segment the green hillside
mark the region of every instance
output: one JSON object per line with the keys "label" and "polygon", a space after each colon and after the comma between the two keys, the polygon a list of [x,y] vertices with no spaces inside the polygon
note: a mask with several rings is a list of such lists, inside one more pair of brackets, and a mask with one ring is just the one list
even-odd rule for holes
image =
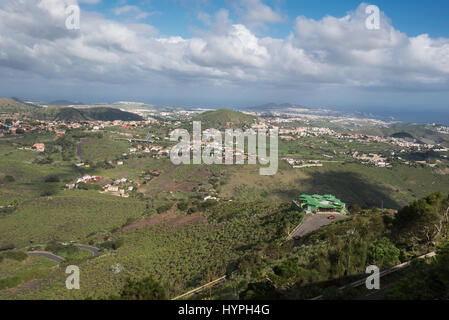
{"label": "green hillside", "polygon": [[408,139],[415,140],[415,138],[410,133],[406,132],[398,132],[391,135],[391,137],[397,138]]}
{"label": "green hillside", "polygon": [[196,116],[191,120],[196,121],[201,121],[203,129],[209,128],[224,129],[222,128],[233,127],[238,128],[249,127],[253,123],[255,119],[253,116],[245,114],[241,112],[224,109],[209,111],[203,113]]}
{"label": "green hillside", "polygon": [[7,115],[13,115],[30,112],[35,109],[25,104],[20,102],[13,99],[5,98],[0,98],[0,115],[6,116]]}
{"label": "green hillside", "polygon": [[0,116],[16,118],[19,117],[25,117],[33,119],[45,120],[70,121],[92,121],[96,120],[103,121],[112,121],[116,120],[131,121],[139,121],[143,119],[140,116],[129,112],[122,111],[118,109],[105,107],[82,108],[64,107],[58,107],[38,108],[30,106],[17,100],[5,98],[0,98]]}
{"label": "green hillside", "polygon": [[133,121],[139,121],[143,118],[133,113],[122,111],[118,109],[102,107],[94,107],[96,108],[80,109],[76,109],[79,111],[91,118],[91,119],[103,121],[112,121],[116,120]]}
{"label": "green hillside", "polygon": [[39,119],[53,120],[64,121],[92,121],[96,120],[103,121],[112,121],[116,120],[131,121],[139,121],[143,119],[140,116],[132,113],[123,111],[116,109],[103,107],[87,108],[59,107],[52,107],[41,110],[37,111],[39,112],[34,112],[34,116]]}
{"label": "green hillside", "polygon": [[92,120],[86,113],[74,108],[62,108],[54,117],[53,119],[60,121],[83,121]]}

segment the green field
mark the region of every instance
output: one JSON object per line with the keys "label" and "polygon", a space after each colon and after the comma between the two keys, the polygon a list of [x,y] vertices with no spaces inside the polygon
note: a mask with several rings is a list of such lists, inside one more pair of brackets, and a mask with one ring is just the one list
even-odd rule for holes
{"label": "green field", "polygon": [[123,199],[106,195],[102,195],[94,191],[63,191],[57,196],[40,198],[22,203],[14,213],[0,218],[0,243],[12,243],[19,247],[29,245],[31,240],[35,244],[47,243],[53,240],[60,241],[85,241],[89,235],[94,236],[106,235],[111,229],[122,226],[128,218],[134,218],[142,216],[145,212],[145,203],[129,199]]}
{"label": "green field", "polygon": [[[210,281],[226,273],[226,266],[238,260],[258,246],[285,238],[288,224],[291,228],[300,222],[301,216],[298,212],[290,210],[290,205],[279,205],[268,203],[212,203],[213,207],[200,209],[203,216],[208,218],[209,222],[199,216],[194,216],[194,220],[188,220],[188,216],[182,216],[141,229],[119,233],[114,237],[123,239],[124,243],[120,248],[93,259],[84,260],[80,266],[82,279],[81,290],[74,292],[66,289],[64,280],[66,276],[61,269],[53,270],[48,286],[32,290],[21,288],[18,293],[0,292],[0,298],[24,298],[65,299],[93,297],[104,298],[111,294],[117,294],[128,277],[139,279],[151,275],[169,287],[171,297]],[[116,275],[113,271],[113,266],[118,263],[122,271]]]}
{"label": "green field", "polygon": [[349,205],[356,204],[368,208],[374,206],[381,207],[383,202],[384,207],[396,209],[416,198],[422,197],[430,192],[449,190],[449,175],[439,174],[437,170],[429,168],[415,168],[403,166],[396,166],[392,168],[379,168],[350,163],[325,163],[323,168],[292,169],[284,162],[280,162],[280,167],[277,175],[265,177],[259,175],[258,168],[250,166],[234,167],[230,170],[229,182],[222,187],[222,195],[226,197],[233,197],[237,199],[269,199],[275,201],[290,201],[300,194],[333,194]]}
{"label": "green field", "polygon": [[[251,284],[264,283],[269,278],[287,298],[307,298],[320,291],[315,288],[303,291],[303,287],[321,285],[330,281],[350,280],[361,272],[373,250],[390,250],[390,264],[428,248],[419,246],[409,248],[393,238],[393,214],[404,206],[435,191],[449,192],[449,169],[447,160],[429,153],[403,152],[403,158],[410,161],[431,160],[428,164],[409,166],[396,159],[391,169],[359,164],[352,156],[353,152],[378,154],[387,157],[401,150],[397,146],[339,139],[326,136],[302,138],[294,141],[279,141],[279,158],[289,157],[307,160],[321,160],[324,167],[295,169],[280,159],[277,175],[261,177],[258,165],[173,165],[169,158],[141,152],[130,154],[128,149],[149,143],[130,142],[122,133],[130,133],[135,138],[144,138],[150,130],[156,135],[154,144],[164,147],[171,145],[165,138],[177,124],[173,122],[153,126],[129,127],[109,127],[99,132],[86,131],[84,127],[68,131],[64,137],[57,139],[54,134],[7,135],[0,140],[0,299],[104,299],[119,294],[128,277],[138,280],[150,275],[167,289],[170,298],[227,274],[229,281],[216,287],[213,297],[235,299]],[[304,214],[293,207],[291,202],[301,194],[332,194],[346,203],[351,213],[351,218],[316,231],[299,243],[285,242],[286,235],[302,220]],[[255,118],[240,113],[220,110],[194,117],[213,127],[249,127]],[[79,265],[81,272],[81,290],[68,291],[65,286],[65,267],[69,264]],[[122,178],[128,179],[120,188],[135,187],[125,198],[99,193],[101,186]],[[91,184],[86,189],[69,190],[64,186],[87,174],[101,176],[100,186]],[[25,256],[26,250],[48,250],[68,260],[58,265],[44,258]],[[90,252],[71,246],[70,242],[93,245],[101,249],[98,257],[92,257]],[[44,153],[18,149],[45,142],[47,149]],[[257,290],[250,286],[246,293],[250,298]],[[203,201],[206,196],[215,196],[220,201]],[[190,118],[179,126],[191,128]],[[354,243],[345,241],[354,230]],[[206,292],[195,298],[208,298]],[[90,166],[75,166],[83,161]],[[123,161],[123,165],[117,165],[117,160]]]}

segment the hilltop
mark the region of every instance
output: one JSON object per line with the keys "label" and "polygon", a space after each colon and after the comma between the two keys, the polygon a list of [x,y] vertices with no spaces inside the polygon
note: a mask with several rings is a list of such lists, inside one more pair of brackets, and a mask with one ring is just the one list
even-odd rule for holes
{"label": "hilltop", "polygon": [[219,109],[221,110],[208,111],[200,114],[192,118],[193,121],[202,121],[202,128],[212,128],[221,129],[229,127],[234,127],[239,128],[248,127],[254,123],[255,117],[238,111],[234,111],[226,109]]}
{"label": "hilltop", "polygon": [[391,135],[391,137],[398,138],[414,140],[416,140],[414,136],[407,132],[401,131],[403,132],[398,132]]}
{"label": "hilltop", "polygon": [[44,109],[44,113],[40,113],[40,116],[37,116],[37,118],[44,118],[48,120],[69,121],[112,121],[116,120],[131,121],[139,121],[143,119],[140,116],[129,112],[122,111],[118,109],[103,107],[82,108],[66,107],[53,107]]}
{"label": "hilltop", "polygon": [[143,119],[140,116],[132,113],[113,108],[103,107],[82,108],[66,107],[47,107],[49,108],[34,107],[15,99],[0,98],[0,115],[7,117],[26,117],[31,119],[46,120],[69,121],[112,121],[116,120],[131,121],[139,121]]}
{"label": "hilltop", "polygon": [[15,99],[4,98],[0,98],[0,115],[10,115],[23,113],[30,112],[36,108],[34,108],[26,104]]}

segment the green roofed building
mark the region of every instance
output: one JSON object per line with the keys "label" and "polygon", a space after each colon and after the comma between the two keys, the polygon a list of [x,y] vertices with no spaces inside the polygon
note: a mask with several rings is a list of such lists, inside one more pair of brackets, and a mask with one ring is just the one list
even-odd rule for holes
{"label": "green roofed building", "polygon": [[341,214],[346,214],[347,212],[345,203],[338,199],[332,195],[306,195],[304,194],[299,196],[299,206],[304,210],[308,212],[319,213],[337,212]]}

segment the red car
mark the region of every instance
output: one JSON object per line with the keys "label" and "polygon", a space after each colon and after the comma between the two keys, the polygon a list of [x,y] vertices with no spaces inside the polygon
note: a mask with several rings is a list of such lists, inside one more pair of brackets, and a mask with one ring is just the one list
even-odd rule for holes
{"label": "red car", "polygon": [[334,220],[337,218],[334,216],[329,216],[328,219],[330,220]]}

